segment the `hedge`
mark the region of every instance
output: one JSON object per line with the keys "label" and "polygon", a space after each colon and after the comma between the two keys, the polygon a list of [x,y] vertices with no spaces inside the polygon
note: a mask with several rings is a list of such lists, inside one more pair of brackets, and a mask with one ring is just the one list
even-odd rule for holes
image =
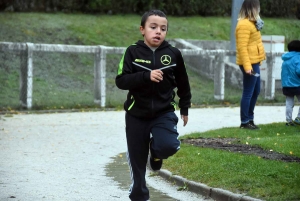
{"label": "hedge", "polygon": [[[163,10],[167,15],[178,16],[189,16],[193,15],[208,16],[230,16],[231,12],[232,0],[209,0],[211,1],[203,0],[2,0],[0,3],[0,11],[23,12],[72,12],[88,13],[111,14],[138,14],[140,15],[146,11],[153,8]],[[260,0],[261,4],[261,15],[265,17],[296,17],[300,20],[300,0]]]}

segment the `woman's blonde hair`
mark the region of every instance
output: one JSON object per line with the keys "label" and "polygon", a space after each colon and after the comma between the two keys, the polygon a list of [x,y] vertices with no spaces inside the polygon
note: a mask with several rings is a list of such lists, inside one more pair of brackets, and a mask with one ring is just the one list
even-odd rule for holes
{"label": "woman's blonde hair", "polygon": [[243,4],[242,5],[241,9],[238,16],[238,20],[243,19],[249,19],[251,21],[258,21],[256,20],[260,19],[259,13],[260,11],[260,4],[259,0],[244,0]]}

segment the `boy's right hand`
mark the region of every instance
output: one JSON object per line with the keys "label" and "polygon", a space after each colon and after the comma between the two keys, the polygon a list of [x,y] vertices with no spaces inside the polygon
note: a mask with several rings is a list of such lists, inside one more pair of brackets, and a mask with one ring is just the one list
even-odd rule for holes
{"label": "boy's right hand", "polygon": [[158,70],[152,70],[150,74],[150,77],[151,81],[159,83],[157,82],[159,82],[163,80],[163,73],[162,71],[157,69]]}

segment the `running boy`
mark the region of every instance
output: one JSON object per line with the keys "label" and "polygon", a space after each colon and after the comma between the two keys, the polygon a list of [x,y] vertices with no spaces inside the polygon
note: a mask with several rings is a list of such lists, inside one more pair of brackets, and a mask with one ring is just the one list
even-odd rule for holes
{"label": "running boy", "polygon": [[294,104],[294,97],[296,96],[297,99],[300,103],[300,40],[294,40],[289,43],[287,47],[289,52],[286,53],[282,55],[283,65],[282,63],[281,75],[282,89],[283,93],[286,97],[286,125],[288,126],[292,126],[296,125],[293,123],[299,124],[300,126],[300,108],[299,108],[297,116],[293,122],[292,116]]}
{"label": "running boy", "polygon": [[145,40],[140,40],[127,48],[120,62],[116,82],[117,87],[123,90],[129,90],[124,106],[126,112],[125,119],[126,123],[127,153],[127,158],[131,173],[131,177],[132,183],[129,190],[129,199],[136,201],[145,201],[149,199],[149,191],[147,187],[145,178],[147,161],[149,166],[153,171],[157,171],[161,169],[163,159],[166,159],[176,153],[180,148],[177,129],[178,118],[174,112],[176,108],[176,104],[174,100],[175,94],[174,89],[177,88],[177,94],[179,97],[179,107],[184,127],[188,121],[188,109],[191,104],[191,95],[189,82],[183,58],[180,51],[176,48],[171,46],[165,39],[168,29],[168,21],[166,16],[162,11],[156,10],[147,11],[142,17],[140,31]]}

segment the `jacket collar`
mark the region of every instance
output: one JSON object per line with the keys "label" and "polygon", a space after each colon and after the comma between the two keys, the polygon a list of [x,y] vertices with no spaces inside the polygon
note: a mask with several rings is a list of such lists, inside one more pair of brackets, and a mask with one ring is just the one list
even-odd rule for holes
{"label": "jacket collar", "polygon": [[[140,40],[136,42],[136,44],[145,48],[150,49],[144,42],[143,40]],[[170,45],[167,41],[164,40],[161,45],[157,48],[157,50],[160,49],[164,48]]]}

